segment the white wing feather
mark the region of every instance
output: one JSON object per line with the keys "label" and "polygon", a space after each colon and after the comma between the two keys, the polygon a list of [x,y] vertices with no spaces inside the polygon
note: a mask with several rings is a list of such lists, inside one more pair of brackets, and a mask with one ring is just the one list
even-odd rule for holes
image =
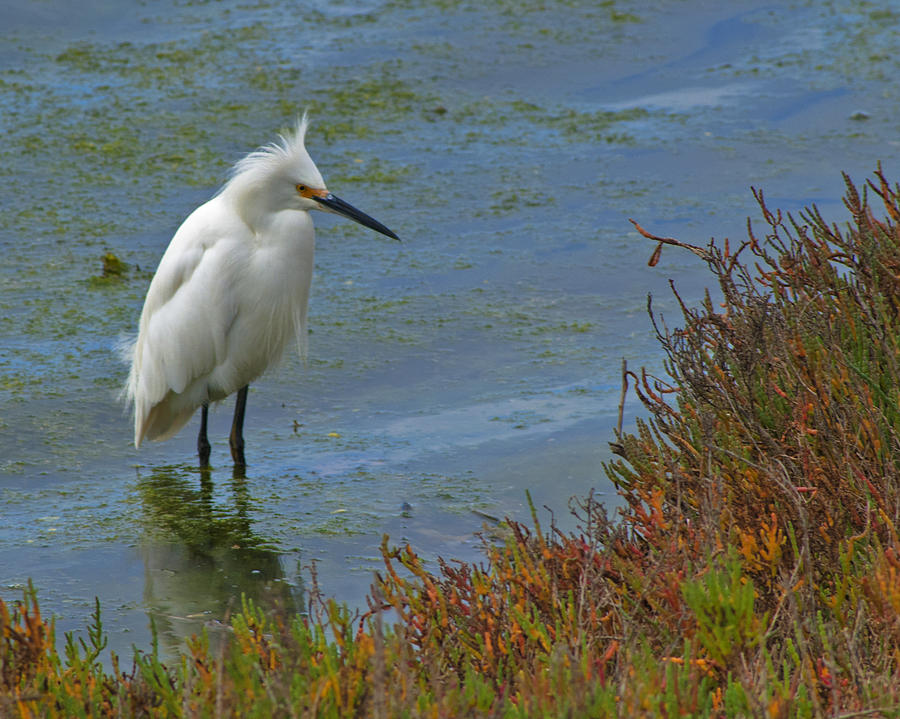
{"label": "white wing feather", "polygon": [[173,237],[148,291],[140,323],[139,334],[129,354],[132,366],[125,392],[135,409],[135,446],[145,439],[162,440],[174,435],[202,404],[219,401],[256,379],[281,356],[288,342],[297,337],[301,354],[305,351],[307,307],[314,255],[314,232],[308,212],[285,211],[277,214],[267,232],[256,235],[217,196],[191,214]]}
{"label": "white wing feather", "polygon": [[208,377],[224,359],[228,329],[234,321],[235,306],[222,297],[222,289],[230,285],[227,274],[234,271],[234,264],[225,260],[226,249],[234,250],[241,243],[230,240],[241,227],[210,227],[209,218],[215,216],[215,198],[193,212],[177,231],[162,259],[148,291],[140,322],[139,334],[134,345],[127,394],[135,407],[135,443],[138,447],[143,439],[163,439],[175,433],[190,417],[199,405],[209,401]]}

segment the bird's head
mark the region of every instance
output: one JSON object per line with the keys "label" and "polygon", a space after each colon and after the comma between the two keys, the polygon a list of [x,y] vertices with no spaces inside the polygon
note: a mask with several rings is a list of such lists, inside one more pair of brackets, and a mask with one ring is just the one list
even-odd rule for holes
{"label": "bird's head", "polygon": [[249,188],[270,210],[319,210],[341,215],[394,239],[399,239],[395,233],[373,218],[332,194],[327,188],[321,175],[305,147],[305,136],[308,125],[308,119],[305,112],[292,131],[279,137],[279,141],[263,147],[249,154],[236,164],[232,177],[225,189],[232,184]]}

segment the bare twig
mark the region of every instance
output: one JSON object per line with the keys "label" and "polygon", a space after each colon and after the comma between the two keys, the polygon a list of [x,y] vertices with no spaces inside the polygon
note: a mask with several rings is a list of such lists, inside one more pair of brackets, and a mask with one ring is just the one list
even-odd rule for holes
{"label": "bare twig", "polygon": [[622,363],[622,385],[620,399],[618,407],[618,419],[616,429],[616,438],[621,441],[623,422],[624,408],[628,386],[628,378],[627,361],[623,356]]}
{"label": "bare twig", "polygon": [[673,238],[656,236],[648,232],[638,223],[629,217],[629,220],[640,234],[646,238],[655,241],[659,243],[653,254],[648,262],[648,266],[655,266],[658,262],[663,245],[666,244],[676,246],[691,251],[705,261],[709,262],[714,258],[708,250]]}

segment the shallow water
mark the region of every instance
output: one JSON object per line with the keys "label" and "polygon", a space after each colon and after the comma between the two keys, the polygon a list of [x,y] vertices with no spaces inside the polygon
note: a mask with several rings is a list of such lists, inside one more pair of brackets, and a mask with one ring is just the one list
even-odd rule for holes
{"label": "shallow water", "polygon": [[[621,360],[660,372],[662,359],[646,315],[646,294],[676,324],[669,277],[689,302],[698,300],[708,279],[694,256],[667,250],[656,269],[645,265],[653,247],[632,230],[630,216],[654,232],[703,244],[710,236],[743,238],[747,216],[758,217],[749,188],[762,187],[771,206],[795,212],[815,201],[827,217],[843,222],[841,170],[862,181],[881,160],[889,177],[897,177],[897,15],[856,2],[542,2],[490,3],[318,2],[303,14],[267,2],[90,3],[8,2],[0,12],[0,104],[5,141],[0,149],[0,244],[0,597],[15,598],[30,577],[60,630],[83,628],[99,595],[114,650],[148,646],[152,618],[168,651],[177,651],[182,637],[238,608],[241,591],[263,601],[302,607],[307,565],[315,559],[322,591],[360,607],[379,558],[381,536],[410,543],[426,557],[477,558],[481,514],[527,518],[526,490],[568,528],[567,498],[595,490],[613,506],[616,500],[602,467],[616,421]],[[207,476],[194,469],[195,425],[162,445],[131,448],[131,425],[115,396],[126,374],[114,351],[119,337],[134,331],[151,272],[180,220],[215,191],[233,160],[274,136],[308,106],[314,118],[307,145],[333,191],[399,232],[401,245],[333,217],[320,216],[308,363],[293,357],[251,388],[246,434],[249,465],[246,480],[233,479],[226,442],[231,402],[212,415],[213,469]],[[109,250],[131,266],[125,278],[103,278],[102,257]]]}

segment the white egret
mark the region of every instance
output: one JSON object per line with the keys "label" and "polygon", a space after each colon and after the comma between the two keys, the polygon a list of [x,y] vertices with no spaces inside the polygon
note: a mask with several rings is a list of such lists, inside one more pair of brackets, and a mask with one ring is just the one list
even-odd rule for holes
{"label": "white egret", "polygon": [[197,447],[201,467],[208,465],[210,451],[207,430],[208,405],[238,393],[229,441],[235,466],[245,466],[243,432],[248,386],[281,357],[287,344],[296,338],[301,355],[305,352],[307,311],[315,247],[314,227],[309,211],[317,209],[342,215],[393,239],[400,239],[385,226],[330,193],[304,145],[307,122],[305,114],[292,132],[242,158],[234,167],[229,180],[213,198],[193,211],[175,233],[148,288],[136,340],[124,350],[131,369],[123,394],[134,407],[134,444],[138,448],[144,440],[165,440],[181,430],[198,408],[202,409]]}

